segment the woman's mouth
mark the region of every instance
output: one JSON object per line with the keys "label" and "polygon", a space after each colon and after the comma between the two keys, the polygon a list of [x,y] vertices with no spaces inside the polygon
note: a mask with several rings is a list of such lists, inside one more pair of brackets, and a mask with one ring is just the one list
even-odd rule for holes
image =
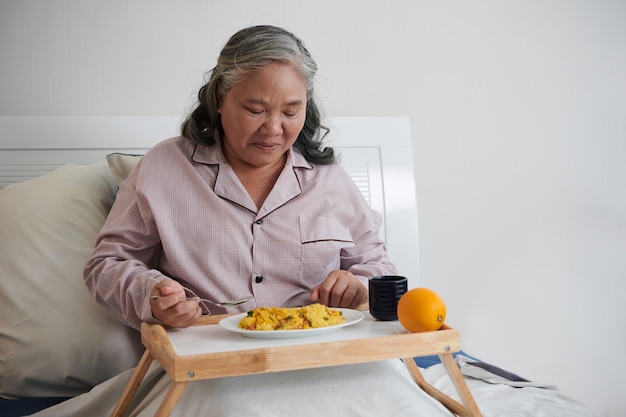
{"label": "woman's mouth", "polygon": [[266,143],[258,142],[260,143],[255,143],[254,146],[261,150],[266,152],[270,152],[275,150],[279,148],[280,145],[273,143]]}

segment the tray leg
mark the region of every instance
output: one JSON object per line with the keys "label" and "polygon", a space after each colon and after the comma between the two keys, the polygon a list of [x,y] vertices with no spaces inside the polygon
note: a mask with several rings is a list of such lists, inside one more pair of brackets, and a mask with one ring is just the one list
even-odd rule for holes
{"label": "tray leg", "polygon": [[[426,381],[413,358],[403,358],[403,362],[413,377],[414,380],[419,387],[429,395],[446,407],[451,412],[455,415],[462,417],[482,417],[482,415],[476,406],[474,411],[460,403],[433,386]],[[464,381],[459,369],[453,361],[457,373],[464,385]],[[447,373],[453,381],[453,384],[456,389],[456,384],[453,379],[451,372],[446,368]],[[475,406],[473,398],[468,390],[467,392]]]}
{"label": "tray leg", "polygon": [[459,368],[450,353],[444,353],[438,355],[442,362],[456,390],[465,406],[470,412],[472,417],[483,417],[461,373]]}
{"label": "tray leg", "polygon": [[173,381],[163,401],[156,412],[154,417],[169,417],[173,409],[177,403],[185,388],[188,382],[189,381],[185,381],[177,382]]}
{"label": "tray leg", "polygon": [[133,374],[116,405],[110,417],[123,417],[147,371],[154,358],[150,352],[146,349],[133,373]]}

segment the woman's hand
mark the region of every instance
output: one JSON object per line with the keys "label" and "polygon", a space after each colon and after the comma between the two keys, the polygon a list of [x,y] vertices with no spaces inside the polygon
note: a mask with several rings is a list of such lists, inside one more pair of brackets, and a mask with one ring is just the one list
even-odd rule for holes
{"label": "woman's hand", "polygon": [[150,300],[150,303],[153,316],[168,326],[181,328],[188,327],[194,323],[200,318],[202,311],[199,305],[199,301],[193,300],[185,300],[186,294],[182,285],[176,281],[170,279],[166,279],[156,284],[151,291],[151,295],[158,295],[162,297]]}
{"label": "woman's hand", "polygon": [[331,307],[346,308],[356,308],[368,302],[368,290],[353,274],[347,271],[339,270],[333,270],[327,277],[323,283],[311,290],[311,300]]}

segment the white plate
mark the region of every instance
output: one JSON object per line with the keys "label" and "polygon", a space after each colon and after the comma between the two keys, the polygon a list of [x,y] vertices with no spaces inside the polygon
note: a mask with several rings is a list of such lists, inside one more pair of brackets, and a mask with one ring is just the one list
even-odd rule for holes
{"label": "white plate", "polygon": [[246,337],[255,338],[272,339],[291,338],[320,335],[329,333],[340,330],[341,328],[355,324],[359,322],[364,318],[364,314],[357,310],[338,308],[333,308],[334,310],[341,311],[345,319],[344,323],[326,327],[295,330],[247,330],[238,327],[238,323],[243,317],[247,316],[247,313],[242,313],[222,319],[218,324],[223,328],[232,332],[239,333]]}

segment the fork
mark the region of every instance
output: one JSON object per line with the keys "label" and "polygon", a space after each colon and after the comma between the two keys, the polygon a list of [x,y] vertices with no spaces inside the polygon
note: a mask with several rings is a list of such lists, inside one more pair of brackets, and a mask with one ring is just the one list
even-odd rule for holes
{"label": "fork", "polygon": [[[252,298],[251,296],[242,298],[238,299],[219,302],[214,301],[198,297],[187,297],[182,300],[192,300],[205,302],[219,307],[226,307],[239,305],[244,303]],[[161,298],[164,296],[158,295],[153,295],[142,293],[138,294],[139,295],[144,296],[148,298],[155,299]]]}

